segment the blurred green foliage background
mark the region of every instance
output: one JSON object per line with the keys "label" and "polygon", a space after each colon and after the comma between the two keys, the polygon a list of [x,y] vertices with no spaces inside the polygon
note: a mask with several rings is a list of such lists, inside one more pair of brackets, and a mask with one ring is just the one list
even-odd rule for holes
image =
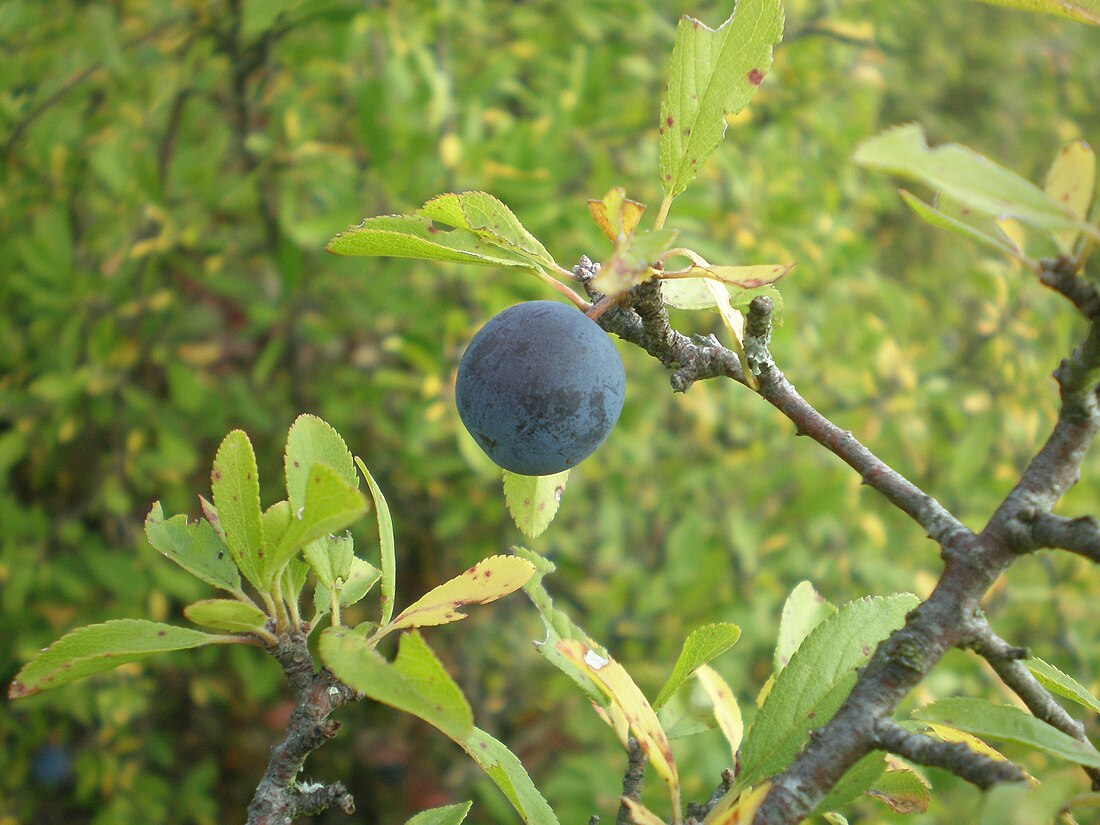
{"label": "blurred green foliage background", "polygon": [[[284,434],[297,413],[314,412],[331,421],[378,477],[395,513],[403,603],[472,562],[521,541],[503,507],[499,475],[462,431],[452,404],[454,368],[466,342],[493,312],[523,299],[553,297],[531,276],[413,262],[327,257],[323,242],[363,216],[411,210],[436,193],[480,188],[501,197],[564,264],[609,252],[583,203],[616,185],[656,207],[656,116],[677,15],[689,12],[717,26],[731,5],[703,0],[353,2],[349,0],[177,0],[100,2],[11,0],[0,6],[0,670],[5,685],[28,656],[74,626],[128,615],[182,623],[181,606],[210,594],[147,547],[140,526],[152,502],[196,515],[217,443],[231,427],[246,428],[258,449],[266,505],[278,497]],[[782,285],[787,319],[773,341],[778,362],[810,401],[978,528],[1046,435],[1057,407],[1050,372],[1083,330],[1071,312],[1014,265],[917,222],[898,200],[893,183],[852,166],[853,145],[886,126],[915,118],[927,124],[931,141],[962,141],[1038,181],[1060,145],[1078,137],[1100,142],[1100,32],[1059,20],[948,0],[791,0],[773,72],[669,220],[687,242],[715,263],[798,263]],[[743,626],[743,641],[717,664],[748,711],[767,676],[782,599],[807,577],[833,602],[903,590],[928,594],[940,567],[935,547],[840,463],[740,386],[711,382],[674,397],[661,366],[624,345],[629,397],[617,432],[572,478],[557,522],[530,546],[560,566],[549,586],[576,621],[613,650],[652,696],[692,627],[721,618]],[[255,650],[208,650],[157,659],[0,709],[0,823],[239,823],[289,707],[277,665]],[[430,635],[472,700],[478,722],[518,751],[565,823],[614,814],[625,757],[579,695],[531,649],[543,631],[519,595]],[[342,710],[343,734],[309,761],[310,776],[347,781],[363,821],[397,823],[423,807],[475,797],[474,822],[513,821],[498,795],[452,745],[418,721],[368,705]],[[996,628],[1095,688],[1100,659],[1094,604],[1098,575],[1083,562],[1046,554],[1020,561],[987,601]],[[706,798],[729,756],[718,734],[677,743],[688,799]],[[995,694],[990,676],[965,655],[952,654],[913,698]],[[978,792],[934,771],[930,821],[979,807]],[[1061,512],[1095,513],[1100,465],[1092,460]],[[714,316],[675,315],[685,332],[721,332]],[[891,815],[867,802],[851,821],[884,821]],[[1066,771],[1026,755],[1025,766],[1040,777]],[[374,529],[364,521],[355,537],[369,559]]]}

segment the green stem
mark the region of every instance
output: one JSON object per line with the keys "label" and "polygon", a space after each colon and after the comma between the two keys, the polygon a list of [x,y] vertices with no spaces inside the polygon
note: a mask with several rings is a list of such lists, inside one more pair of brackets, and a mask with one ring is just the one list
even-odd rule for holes
{"label": "green stem", "polygon": [[662,202],[654,223],[654,229],[661,229],[664,225],[674,197],[670,195],[666,195]]}

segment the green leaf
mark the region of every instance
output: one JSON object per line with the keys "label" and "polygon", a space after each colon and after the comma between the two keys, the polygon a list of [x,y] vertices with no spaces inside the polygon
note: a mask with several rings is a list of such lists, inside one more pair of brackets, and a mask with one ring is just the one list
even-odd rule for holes
{"label": "green leaf", "polygon": [[165,521],[160,501],[154,503],[145,523],[145,532],[149,542],[155,549],[199,579],[215,587],[234,593],[241,593],[240,576],[227,547],[217,535],[210,523],[202,519],[189,524],[185,516],[179,514]]}
{"label": "green leaf", "polygon": [[379,580],[381,576],[381,571],[369,563],[359,558],[353,558],[347,579],[339,591],[339,601],[341,606],[345,607],[355,604],[364,598]]}
{"label": "green leaf", "polygon": [[530,268],[532,264],[526,257],[501,248],[481,239],[473,232],[464,229],[442,230],[424,215],[405,216],[392,215],[365,219],[361,224],[335,236],[325,248],[329,252],[342,255],[399,257],[446,261],[468,264]]}
{"label": "green leaf", "polygon": [[542,244],[526,230],[507,206],[495,197],[485,192],[471,191],[458,194],[451,193],[440,195],[428,201],[417,213],[452,227],[471,231],[479,238],[505,250],[522,256],[531,262],[545,269],[556,269],[556,262]]}
{"label": "green leaf", "polygon": [[780,672],[746,736],[742,752],[742,770],[736,787],[747,787],[784,769],[800,750],[810,729],[822,726],[835,714],[855,683],[857,668],[868,661],[876,645],[904,623],[905,615],[920,602],[913,594],[898,594],[887,597],[865,598],[845,605],[815,628],[802,642],[786,667]]}
{"label": "green leaf", "polygon": [[277,547],[286,535],[292,520],[292,513],[289,501],[283,500],[272,505],[264,511],[262,518],[262,531],[264,539],[264,546],[268,548]]}
{"label": "green leaf", "polygon": [[667,92],[661,106],[659,175],[667,197],[675,197],[687,187],[724,136],[727,116],[738,112],[746,106],[772,65],[772,49],[782,38],[783,12],[780,0],[738,0],[732,16],[714,31],[691,17],[681,17],[671,59]]}
{"label": "green leaf", "polygon": [[653,704],[655,710],[660,709],[673,695],[697,668],[709,662],[729,649],[737,642],[741,634],[741,629],[736,625],[724,622],[719,622],[700,627],[692,631],[685,641],[671,674],[659,693]]}
{"label": "green leaf", "polygon": [[348,535],[338,537],[334,536],[324,536],[309,543],[303,549],[303,556],[313,570],[319,581],[331,590],[336,589],[334,584],[337,579],[344,580],[348,578],[354,556],[352,536]]}
{"label": "green leaf", "polygon": [[527,825],[558,825],[558,821],[548,803],[534,785],[519,759],[503,744],[484,731],[475,727],[470,735],[458,742],[472,759],[483,769],[509,800]]}
{"label": "green leaf", "polygon": [[506,505],[518,529],[525,535],[531,538],[535,538],[545,531],[556,515],[568,480],[570,470],[547,476],[534,477],[521,475],[505,470],[503,474],[503,483]]}
{"label": "green leaf", "polygon": [[466,614],[459,612],[459,608],[467,604],[484,604],[492,602],[521,588],[530,578],[534,572],[534,567],[529,561],[513,556],[498,555],[484,559],[458,576],[434,588],[402,612],[383,629],[387,633],[397,629],[445,624],[466,618]]}
{"label": "green leaf", "polygon": [[429,809],[419,813],[407,820],[406,825],[460,825],[466,817],[473,803],[468,801],[461,803]]}
{"label": "green leaf", "polygon": [[460,688],[449,675],[421,635],[416,630],[401,635],[398,652],[393,667],[417,692],[442,712],[455,719],[460,720],[468,731],[473,725],[472,711]]}
{"label": "green leaf", "polygon": [[[1044,825],[1058,823],[1062,825],[1075,825],[1078,821],[1067,808],[1076,807],[1073,803],[1083,800],[1078,783],[1073,776],[1062,775],[1045,778],[1041,783],[1005,783],[997,785],[984,792],[980,811],[971,819],[977,825]],[[1083,807],[1095,807],[1095,801],[1091,806],[1086,802]],[[1084,819],[1082,821],[1091,822],[1095,819]]]}
{"label": "green leaf", "polygon": [[902,189],[898,191],[903,200],[921,219],[935,227],[946,230],[988,246],[1019,259],[1033,269],[1036,265],[1009,239],[995,222],[982,213],[970,215],[983,220],[965,220],[966,207],[955,205],[951,211],[941,208],[948,199],[942,196],[938,198],[936,207],[929,205],[906,190]]}
{"label": "green leaf", "polygon": [[267,615],[255,605],[232,599],[211,599],[197,602],[184,608],[184,616],[193,623],[210,628],[236,633],[252,633],[266,630]]}
{"label": "green leaf", "polygon": [[265,591],[270,582],[261,576],[261,554],[263,550],[263,534],[257,465],[253,448],[246,434],[240,430],[234,430],[225,437],[216,454],[211,477],[213,498],[231,555],[242,575],[259,590]]}
{"label": "green leaf", "polygon": [[929,804],[931,784],[920,772],[905,763],[895,759],[891,768],[881,774],[868,791],[868,795],[881,801],[896,813],[906,814],[911,813],[926,813]]}
{"label": "green leaf", "polygon": [[692,736],[714,729],[717,725],[712,708],[702,688],[696,682],[688,681],[661,706],[658,712],[658,717],[662,727],[670,740]]}
{"label": "green leaf", "polygon": [[1089,743],[1081,742],[1016,707],[997,705],[978,699],[955,698],[942,700],[914,711],[913,717],[919,720],[944,724],[974,735],[1022,744],[1052,756],[1089,767],[1100,768],[1100,753]]}
{"label": "green leaf", "polygon": [[282,586],[285,600],[291,603],[297,603],[310,571],[310,566],[302,558],[294,558],[284,569],[282,580]]}
{"label": "green leaf", "polygon": [[380,549],[382,624],[387,624],[392,617],[395,603],[396,572],[395,542],[392,518],[385,498],[379,486],[368,470],[365,464],[359,457],[355,457],[355,462],[367,483],[376,507]]}
{"label": "green leaf", "polygon": [[603,262],[592,284],[593,288],[608,295],[616,295],[626,291],[648,279],[653,275],[653,266],[664,252],[671,248],[679,234],[678,229],[665,228],[638,232],[620,239],[610,258]]}
{"label": "green leaf", "polygon": [[997,218],[1013,217],[1043,229],[1080,229],[1100,239],[1100,231],[1082,221],[1032,183],[971,149],[957,144],[947,144],[931,150],[926,143],[923,127],[917,123],[892,128],[864,141],[857,147],[854,157],[856,163],[918,181],[973,209]]}
{"label": "green leaf", "polygon": [[786,666],[802,642],[810,632],[822,622],[837,612],[836,608],[821,596],[809,581],[803,581],[794,588],[783,607],[774,657],[774,667],[776,675]]}
{"label": "green leaf", "polygon": [[155,654],[198,647],[223,640],[203,632],[145,620],[123,619],[79,628],[62,637],[32,659],[22,668],[9,686],[8,695],[10,699],[22,698],[78,680]]}
{"label": "green leaf", "polygon": [[354,489],[359,485],[351,454],[342,438],[332,426],[315,415],[300,415],[289,430],[284,459],[288,497],[292,512],[298,512],[305,504],[306,483],[309,470],[314,464],[323,464],[333,469],[344,483]]}
{"label": "green leaf", "polygon": [[607,651],[592,639],[563,612],[555,608],[551,598],[541,582],[544,576],[555,570],[553,563],[524,548],[512,548],[517,556],[530,562],[536,571],[524,586],[524,590],[540,613],[546,629],[546,640],[537,644],[537,650],[554,666],[564,673],[585,692],[589,699],[598,706],[606,706],[608,700],[588,676],[584,669],[578,667],[558,651],[557,642],[564,640],[577,640],[603,657],[607,657]]}
{"label": "green leaf", "polygon": [[[416,675],[411,680],[396,664],[392,665],[373,649],[363,636],[346,627],[330,627],[325,629],[320,637],[319,652],[326,666],[342,681],[373,699],[419,717],[459,743],[472,731],[472,713],[460,690],[421,639],[413,648],[406,648],[404,669]],[[402,640],[402,647],[406,646],[405,636]]]}
{"label": "green leaf", "polygon": [[1039,658],[1033,657],[1022,662],[1046,689],[1054,693],[1069,699],[1091,710],[1096,713],[1100,713],[1100,702],[1080,683],[1054,666]]}
{"label": "green leaf", "polygon": [[[1081,220],[1087,220],[1096,185],[1096,156],[1087,143],[1079,140],[1064,146],[1057,155],[1048,173],[1044,190],[1055,202],[1062,203]],[[1062,254],[1072,256],[1079,232],[1074,229],[1051,233]]]}
{"label": "green leaf", "polygon": [[885,758],[883,754],[873,752],[861,758],[857,763],[847,770],[841,778],[815,808],[816,813],[834,810],[846,805],[869,790],[885,771]]}
{"label": "green leaf", "polygon": [[1054,15],[1076,21],[1100,26],[1100,0],[980,0],[989,4],[1038,13]]}
{"label": "green leaf", "polygon": [[304,508],[292,515],[290,524],[278,546],[273,551],[269,550],[264,569],[265,582],[269,582],[280,573],[288,561],[303,547],[316,539],[346,528],[361,517],[366,511],[366,500],[355,488],[346,484],[338,472],[323,464],[315,464],[308,473]]}

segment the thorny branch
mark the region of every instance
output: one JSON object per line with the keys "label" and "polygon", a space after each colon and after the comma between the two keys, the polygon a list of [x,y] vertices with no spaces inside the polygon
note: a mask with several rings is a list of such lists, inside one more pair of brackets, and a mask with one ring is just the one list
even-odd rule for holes
{"label": "thorny branch", "polygon": [[[1081,278],[1066,259],[1044,261],[1039,281],[1068,299],[1090,324],[1083,341],[1054,373],[1061,394],[1061,411],[1052,433],[983,530],[976,535],[924,491],[882,461],[849,432],[837,427],[804,399],[778,368],[768,351],[772,306],[769,298],[760,295],[750,303],[744,345],[748,363],[757,380],[757,393],[795,424],[797,434],[809,436],[851,466],[867,484],[916,521],[940,547],[945,569],[931,595],[908,616],[905,625],[878,646],[843,706],[827,724],[815,731],[793,764],[777,776],[754,821],[759,825],[789,825],[805,818],[851,766],[872,750],[890,751],[919,763],[944,768],[983,788],[1025,777],[1014,764],[990,759],[968,749],[910,732],[892,721],[898,705],[952,647],[969,648],[983,656],[1037,718],[1084,742],[1084,732],[1019,660],[1028,654],[996,637],[979,606],[989,588],[1020,554],[1057,547],[1100,562],[1100,522],[1090,517],[1071,519],[1053,515],[1050,510],[1078,479],[1081,463],[1100,426],[1100,293]],[[598,320],[606,330],[643,349],[673,371],[669,383],[681,393],[697,381],[723,376],[748,385],[736,355],[711,338],[692,340],[671,328],[655,280],[636,287]],[[590,286],[599,267],[584,257],[573,271],[594,301],[602,298]],[[1097,771],[1087,771],[1095,786],[1099,788]],[[714,800],[695,809],[709,810]]]}

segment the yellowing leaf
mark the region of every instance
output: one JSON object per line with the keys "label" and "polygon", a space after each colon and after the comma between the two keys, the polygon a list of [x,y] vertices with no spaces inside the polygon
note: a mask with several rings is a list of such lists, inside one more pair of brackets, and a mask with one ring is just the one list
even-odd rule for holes
{"label": "yellowing leaf", "polygon": [[926,812],[929,804],[931,785],[924,776],[911,766],[896,759],[892,760],[891,768],[882,774],[872,787],[867,791],[868,795],[881,801],[894,812],[905,814]]}
{"label": "yellowing leaf", "polygon": [[746,289],[762,286],[773,283],[789,273],[794,268],[794,263],[782,265],[708,266],[692,266],[687,274],[676,277],[693,278],[704,278],[719,281],[729,285]]}
{"label": "yellowing leaf", "polygon": [[631,730],[660,777],[668,784],[674,796],[674,808],[678,806],[679,782],[670,744],[650,704],[626,671],[619,663],[575,639],[564,639],[556,642],[557,651],[590,679],[610,701],[612,707],[617,709],[628,722]]}
{"label": "yellowing leaf", "polygon": [[631,818],[636,825],[665,825],[664,821],[641,803],[627,797],[622,797],[621,801],[630,813]]}
{"label": "yellowing leaf", "polygon": [[380,631],[380,635],[396,629],[440,625],[463,619],[467,615],[458,611],[465,604],[486,604],[509,594],[522,587],[534,573],[534,566],[529,561],[513,556],[501,556],[497,555],[483,560],[456,577],[430,591],[402,612],[388,625]]}
{"label": "yellowing leaf", "polygon": [[645,204],[626,198],[624,189],[619,186],[610,190],[601,200],[591,199],[587,202],[589,210],[596,224],[612,243],[616,243],[623,236],[632,235],[646,207]]}
{"label": "yellowing leaf", "polygon": [[[1061,203],[1083,221],[1087,220],[1096,184],[1096,156],[1087,143],[1079,140],[1064,146],[1057,155],[1048,173],[1045,186],[1046,193],[1055,201]],[[1073,254],[1073,248],[1080,233],[1075,229],[1051,232],[1053,237],[1061,252],[1067,255]]]}
{"label": "yellowing leaf", "polygon": [[752,822],[758,809],[763,802],[771,788],[771,782],[765,782],[738,796],[726,801],[733,794],[728,794],[711,811],[703,821],[703,825],[747,825]]}
{"label": "yellowing leaf", "polygon": [[732,761],[736,763],[738,753],[744,730],[742,718],[738,703],[732,691],[719,674],[707,665],[703,665],[696,670],[695,675],[704,689],[713,706],[714,714],[719,726],[731,748]]}

